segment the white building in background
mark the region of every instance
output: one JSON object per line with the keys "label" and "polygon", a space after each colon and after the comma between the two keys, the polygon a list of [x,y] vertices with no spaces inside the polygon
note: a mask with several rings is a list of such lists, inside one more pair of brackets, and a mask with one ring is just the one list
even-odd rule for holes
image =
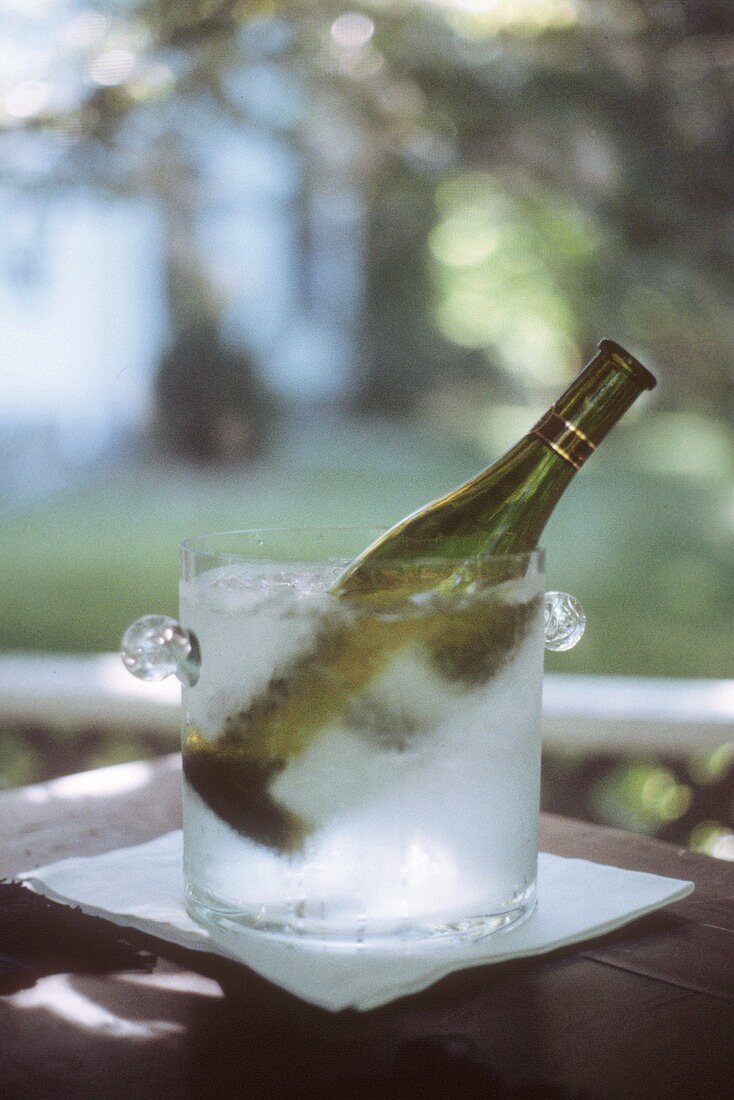
{"label": "white building in background", "polygon": [[225,307],[223,317],[227,339],[255,353],[271,385],[286,397],[305,403],[328,400],[343,393],[350,385],[353,367],[352,332],[361,273],[361,208],[354,195],[334,183],[325,197],[311,189],[304,195],[299,162],[292,151],[260,131],[224,131],[213,135],[204,157],[206,202],[202,207],[198,228],[199,250],[208,274]]}
{"label": "white building in background", "polygon": [[165,334],[159,219],[153,206],[131,201],[103,201],[88,194],[50,194],[24,200],[19,211],[5,222],[0,240],[0,332],[2,341],[0,423],[0,502],[31,499],[57,487],[79,467],[99,459],[120,437],[139,427],[147,415],[152,370]]}
{"label": "white building in background", "polygon": [[[119,443],[144,427],[149,417],[155,367],[167,339],[164,223],[154,202],[103,198],[88,192],[47,192],[16,202],[0,230],[0,504],[26,501],[54,490],[80,470],[102,460]],[[360,296],[362,211],[355,193],[339,183],[319,182],[304,199],[296,156],[264,132],[221,130],[202,141],[203,197],[197,224],[198,245],[204,269],[222,303],[225,337],[256,354],[272,386],[301,403],[329,400],[349,389],[353,373],[355,317]]]}

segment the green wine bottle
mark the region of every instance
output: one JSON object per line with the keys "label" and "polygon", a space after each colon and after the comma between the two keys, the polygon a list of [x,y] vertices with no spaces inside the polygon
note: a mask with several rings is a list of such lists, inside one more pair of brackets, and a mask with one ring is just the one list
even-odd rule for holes
{"label": "green wine bottle", "polygon": [[[185,777],[213,811],[239,831],[261,843],[286,851],[298,849],[310,827],[270,797],[269,789],[273,779],[329,725],[347,714],[353,729],[371,681],[404,649],[417,646],[441,676],[471,684],[490,678],[509,658],[538,612],[537,604],[498,600],[468,601],[464,610],[448,609],[441,597],[468,587],[478,574],[486,578],[487,559],[522,554],[535,548],[551,513],[573,476],[642,391],[656,386],[653,375],[619,345],[605,339],[595,357],[534,427],[498,461],[469,481],[396,524],[356,558],[332,587],[340,613],[325,619],[312,647],[274,675],[264,692],[227,720],[221,736],[212,742],[190,729],[183,748]],[[433,597],[421,614],[397,613],[410,604],[418,594]],[[406,734],[392,715],[384,717],[398,744]],[[497,575],[497,582],[509,579],[506,571]]]}
{"label": "green wine bottle", "polygon": [[[369,594],[373,589],[376,568],[380,562],[396,563],[418,557],[422,547],[452,563],[473,557],[522,553],[536,547],[548,519],[571,479],[642,391],[656,386],[655,377],[621,346],[606,339],[599,344],[599,352],[537,424],[499,460],[472,479],[396,524],[356,558],[331,590],[340,595]],[[400,583],[410,586],[409,572]]]}

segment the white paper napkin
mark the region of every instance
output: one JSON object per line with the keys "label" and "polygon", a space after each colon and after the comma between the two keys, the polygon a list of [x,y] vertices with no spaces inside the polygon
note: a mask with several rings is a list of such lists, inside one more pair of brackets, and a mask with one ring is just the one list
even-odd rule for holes
{"label": "white paper napkin", "polygon": [[539,857],[538,908],[526,922],[473,943],[381,952],[363,946],[355,951],[337,951],[271,940],[253,931],[229,940],[223,933],[217,942],[188,916],[183,903],[182,834],[178,830],[145,844],[90,857],[73,857],[17,876],[35,891],[57,901],[78,906],[85,912],[183,946],[235,958],[263,976],[306,1001],[334,1011],[348,1007],[366,1010],[422,989],[455,970],[543,953],[606,933],[692,892],[693,883],[544,853]]}

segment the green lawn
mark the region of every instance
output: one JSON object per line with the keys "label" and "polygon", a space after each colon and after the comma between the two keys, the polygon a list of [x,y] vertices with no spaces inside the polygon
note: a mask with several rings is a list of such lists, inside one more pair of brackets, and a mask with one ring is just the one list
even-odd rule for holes
{"label": "green lawn", "polygon": [[[141,459],[93,479],[51,500],[6,515],[0,534],[0,649],[94,651],[116,649],[123,628],[139,615],[155,611],[175,614],[177,598],[177,546],[181,539],[201,532],[259,526],[388,524],[471,475],[492,457],[429,429],[384,425],[345,427],[304,425],[275,445],[269,459],[247,471],[188,472]],[[728,488],[713,481],[642,473],[625,464],[623,452],[609,445],[608,455],[589,464],[568,491],[547,529],[548,588],[567,588],[583,600],[589,621],[586,638],[574,653],[550,656],[548,667],[558,670],[678,676],[730,676],[734,637],[734,586],[731,562],[731,532],[722,521]]]}

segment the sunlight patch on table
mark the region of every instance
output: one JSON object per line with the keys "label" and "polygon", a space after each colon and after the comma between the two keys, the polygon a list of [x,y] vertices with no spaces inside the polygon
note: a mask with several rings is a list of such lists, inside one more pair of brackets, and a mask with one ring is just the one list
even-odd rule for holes
{"label": "sunlight patch on table", "polygon": [[170,992],[190,994],[212,998],[223,998],[223,992],[218,982],[195,973],[165,973],[137,974],[131,973],[117,976],[117,980],[124,983],[151,988],[161,989]]}
{"label": "sunlight patch on table", "polygon": [[152,765],[139,760],[105,768],[60,777],[43,784],[28,787],[23,793],[24,800],[35,803],[46,802],[56,798],[61,799],[73,799],[89,797],[103,797],[125,793],[143,788],[150,782],[152,774]]}
{"label": "sunlight patch on table", "polygon": [[183,1032],[184,1028],[181,1024],[164,1020],[131,1020],[117,1015],[83,994],[71,984],[69,974],[44,977],[33,987],[7,998],[18,1009],[44,1009],[59,1018],[80,1028],[115,1038],[154,1039],[164,1035]]}

